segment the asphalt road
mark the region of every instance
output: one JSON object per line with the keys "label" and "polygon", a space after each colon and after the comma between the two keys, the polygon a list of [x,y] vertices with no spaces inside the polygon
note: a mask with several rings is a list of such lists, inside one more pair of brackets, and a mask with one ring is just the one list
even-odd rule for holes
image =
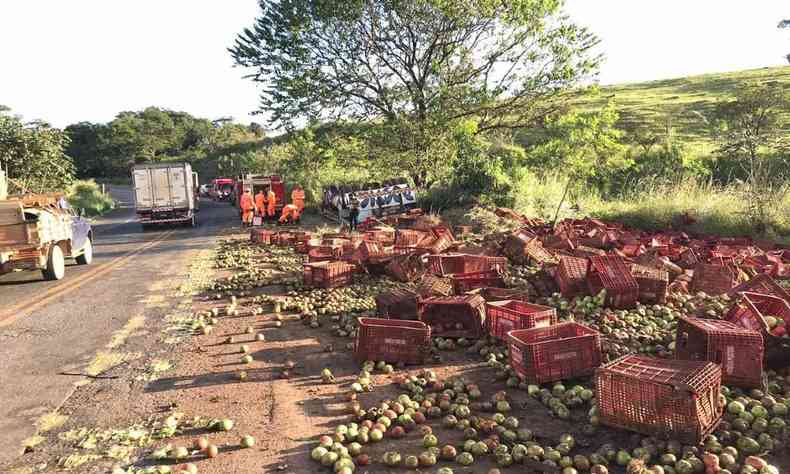
{"label": "asphalt road", "polygon": [[124,327],[129,320],[145,311],[147,295],[160,280],[186,270],[190,263],[187,258],[188,251],[211,248],[219,230],[238,223],[237,216],[232,207],[225,203],[202,202],[198,229],[169,227],[143,232],[139,224],[135,222],[129,187],[111,187],[110,191],[119,202],[121,207],[93,224],[95,234],[94,261],[90,266],[68,265],[65,279],[58,282],[45,281],[39,272],[21,272],[0,276],[0,402],[0,445],[8,447],[0,451],[0,465],[16,456],[23,441],[35,433],[34,423],[40,416],[57,408],[73,392],[75,379],[80,377],[57,375],[63,372],[82,372],[98,351],[107,346],[114,332]]}

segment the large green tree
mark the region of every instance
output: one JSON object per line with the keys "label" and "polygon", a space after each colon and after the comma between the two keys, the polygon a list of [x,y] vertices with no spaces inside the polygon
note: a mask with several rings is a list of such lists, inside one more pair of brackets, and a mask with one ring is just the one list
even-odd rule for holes
{"label": "large green tree", "polygon": [[45,192],[63,190],[74,178],[74,167],[71,159],[64,152],[69,138],[60,130],[40,121],[25,123],[18,117],[8,114],[9,108],[0,106],[0,166],[8,171],[10,192]]}
{"label": "large green tree", "polygon": [[585,29],[575,25],[561,14],[561,0],[345,0],[260,0],[261,13],[254,25],[241,33],[230,51],[237,65],[251,69],[250,78],[262,85],[260,111],[268,115],[272,126],[293,126],[307,119],[377,120],[389,128],[389,145],[409,159],[407,164],[417,182],[425,180],[437,164],[429,150],[432,140],[461,120],[475,119],[478,133],[499,129],[514,129],[532,125],[562,106],[569,90],[596,72],[600,57],[593,52],[598,40]]}

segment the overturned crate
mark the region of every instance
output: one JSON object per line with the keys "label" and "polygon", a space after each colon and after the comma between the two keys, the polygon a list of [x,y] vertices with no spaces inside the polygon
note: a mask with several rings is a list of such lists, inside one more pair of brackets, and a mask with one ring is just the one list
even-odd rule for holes
{"label": "overturned crate", "polygon": [[486,302],[486,323],[490,335],[504,341],[508,332],[512,330],[551,326],[557,323],[557,314],[555,308],[514,300]]}
{"label": "overturned crate", "polygon": [[680,318],[676,332],[676,346],[675,355],[677,359],[714,362],[722,367],[722,383],[749,388],[760,388],[763,384],[763,360],[764,354],[763,339],[759,331],[740,327],[733,323],[726,321],[692,318]]}
{"label": "overturned crate", "polygon": [[[787,329],[790,325],[790,303],[781,298],[770,295],[746,292],[742,292],[730,310],[725,319],[739,327],[757,331],[762,335],[765,355],[764,360],[767,367],[775,369],[787,367],[790,363],[790,340],[787,336]],[[770,316],[782,322],[771,328],[767,319]]]}
{"label": "overturned crate", "polygon": [[418,306],[420,320],[429,325],[434,336],[440,337],[477,339],[485,336],[485,302],[480,295],[465,295],[464,296],[434,297],[421,300]]}
{"label": "overturned crate", "polygon": [[639,287],[636,279],[632,276],[628,267],[621,257],[613,256],[591,257],[587,275],[588,286],[591,294],[596,295],[602,290],[606,290],[606,302],[607,306],[618,309],[628,309],[635,307],[639,293]]}
{"label": "overturned crate", "polygon": [[486,302],[513,300],[522,301],[526,302],[530,300],[530,291],[525,288],[509,288],[487,287],[479,288],[466,292],[469,294],[482,296]]}
{"label": "overturned crate", "polygon": [[444,278],[425,274],[422,278],[417,286],[417,293],[424,298],[436,296],[449,296],[454,294],[454,289],[452,280],[448,278]]}
{"label": "overturned crate", "polygon": [[630,267],[631,273],[637,282],[639,289],[639,301],[643,303],[665,304],[667,299],[669,282],[669,275],[667,271],[633,263]]}
{"label": "overturned crate", "polygon": [[455,274],[479,272],[494,270],[504,270],[507,265],[507,259],[504,257],[497,257],[481,255],[459,254],[440,254],[426,256],[429,270],[436,275],[445,276]]}
{"label": "overturned crate", "polygon": [[600,334],[589,327],[573,322],[568,322],[545,327],[510,331],[507,335],[510,363],[516,374],[528,383],[541,384],[566,379],[591,375],[601,363],[601,342]]}
{"label": "overturned crate", "polygon": [[478,288],[491,287],[504,287],[504,281],[502,275],[495,269],[490,271],[485,271],[453,274],[449,277],[452,282],[455,294],[461,294]]}
{"label": "overturned crate", "polygon": [[589,263],[587,258],[565,256],[560,258],[559,264],[555,273],[555,279],[560,289],[561,294],[566,298],[572,298],[577,296],[584,295],[588,292],[586,277]]}
{"label": "overturned crate", "polygon": [[704,292],[710,295],[719,295],[730,292],[738,283],[738,279],[736,271],[728,265],[708,264],[701,263],[696,265],[691,285],[692,292]]}
{"label": "overturned crate", "polygon": [[596,373],[596,395],[601,423],[607,425],[665,439],[672,439],[690,445],[697,445],[709,434],[715,430],[723,415],[724,406],[718,402],[721,385],[721,369],[717,364],[706,362],[659,359],[636,355],[626,355],[599,368]]}
{"label": "overturned crate", "polygon": [[377,315],[391,319],[408,320],[418,320],[418,307],[419,297],[415,292],[405,289],[396,289],[381,293],[375,297]]}
{"label": "overturned crate", "polygon": [[303,265],[303,281],[306,286],[324,288],[333,288],[346,285],[351,283],[355,266],[339,261],[325,261],[323,262],[308,263]]}
{"label": "overturned crate", "polygon": [[358,361],[384,361],[393,363],[420,364],[424,362],[430,354],[431,342],[431,330],[427,325],[419,321],[404,321],[376,318],[359,318],[359,324],[354,343],[354,358]]}
{"label": "overturned crate", "polygon": [[257,229],[253,228],[250,233],[250,238],[251,242],[260,244],[271,245],[272,243],[272,238],[274,235],[276,233],[270,230],[261,229]]}
{"label": "overturned crate", "polygon": [[406,282],[412,282],[418,279],[425,273],[424,264],[421,255],[414,254],[396,255],[388,262],[386,269],[387,274],[397,281]]}
{"label": "overturned crate", "polygon": [[733,288],[728,294],[732,297],[736,297],[739,293],[745,292],[769,295],[782,299],[790,303],[790,293],[770,276],[766,274],[759,274],[747,281]]}

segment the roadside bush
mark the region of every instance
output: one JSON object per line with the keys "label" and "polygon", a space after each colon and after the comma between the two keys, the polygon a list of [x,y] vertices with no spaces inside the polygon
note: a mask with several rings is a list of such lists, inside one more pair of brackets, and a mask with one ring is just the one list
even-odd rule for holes
{"label": "roadside bush", "polygon": [[113,209],[115,204],[112,198],[107,194],[102,193],[99,185],[94,180],[77,180],[68,187],[66,194],[70,205],[75,209],[84,209],[87,216],[92,216],[101,215]]}

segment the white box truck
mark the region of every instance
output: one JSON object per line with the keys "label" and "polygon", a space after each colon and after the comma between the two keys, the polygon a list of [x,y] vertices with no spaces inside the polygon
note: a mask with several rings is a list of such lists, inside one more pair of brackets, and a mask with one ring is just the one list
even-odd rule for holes
{"label": "white box truck", "polygon": [[196,213],[199,209],[198,191],[199,187],[197,173],[193,172],[189,163],[158,163],[137,165],[132,170],[135,195],[135,206],[138,219],[144,228],[152,224],[169,223],[190,223],[193,227],[197,225]]}

